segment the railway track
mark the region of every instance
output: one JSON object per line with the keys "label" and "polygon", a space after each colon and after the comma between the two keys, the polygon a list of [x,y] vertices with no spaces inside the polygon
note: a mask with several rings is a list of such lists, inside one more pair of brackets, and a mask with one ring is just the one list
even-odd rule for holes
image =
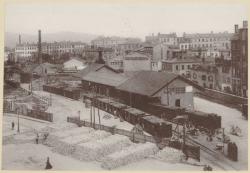
{"label": "railway track", "polygon": [[232,165],[228,159],[224,156],[217,152],[211,149],[196,141],[188,137],[186,138],[186,142],[192,145],[195,145],[200,147],[200,150],[204,152],[202,155],[205,158],[215,165],[216,165],[220,168],[224,170],[239,170],[235,167],[233,166]]}

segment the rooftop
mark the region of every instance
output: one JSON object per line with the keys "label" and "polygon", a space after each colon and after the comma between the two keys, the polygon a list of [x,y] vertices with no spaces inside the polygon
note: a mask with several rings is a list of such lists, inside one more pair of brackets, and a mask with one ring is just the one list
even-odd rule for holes
{"label": "rooftop", "polygon": [[218,33],[214,33],[210,32],[212,33],[202,33],[186,34],[183,36],[186,38],[197,38],[204,37],[211,38],[218,37],[216,38],[221,37],[227,37],[229,38],[233,36],[233,33],[224,32]]}
{"label": "rooftop", "polygon": [[163,123],[167,123],[165,121],[155,116],[144,116],[146,117],[141,117],[144,119],[154,124]]}
{"label": "rooftop", "polygon": [[114,87],[119,85],[124,82],[128,79],[125,75],[114,73],[106,73],[95,71],[93,71],[82,77],[82,80],[88,81],[105,85],[109,86],[113,86]]}
{"label": "rooftop", "polygon": [[143,60],[145,60],[143,59],[148,60],[150,57],[144,54],[137,52],[131,52],[131,53],[125,56],[124,59],[127,60],[139,59]]}
{"label": "rooftop", "polygon": [[117,89],[128,92],[144,95],[151,96],[166,84],[168,83],[178,76],[179,75],[177,75],[173,73],[164,72],[144,71],[140,71],[132,77],[117,87]]}
{"label": "rooftop", "polygon": [[193,57],[185,57],[183,58],[175,58],[170,60],[166,60],[162,62],[173,63],[198,63],[203,61],[199,58]]}

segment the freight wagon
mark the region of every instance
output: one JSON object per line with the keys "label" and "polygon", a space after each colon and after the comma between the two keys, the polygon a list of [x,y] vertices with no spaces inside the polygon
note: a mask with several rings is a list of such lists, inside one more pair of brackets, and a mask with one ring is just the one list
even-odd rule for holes
{"label": "freight wagon", "polygon": [[145,116],[141,118],[141,125],[145,131],[155,136],[162,138],[167,138],[172,136],[172,125],[161,119],[155,116]]}
{"label": "freight wagon", "polygon": [[[143,127],[145,127],[142,129],[154,136],[156,136],[162,138],[168,138],[172,136],[172,124],[170,124],[163,120],[155,116],[149,114],[140,110],[131,107],[124,104],[109,100],[110,99],[104,98],[98,98],[92,99],[94,98],[87,98],[91,100],[93,105],[104,111],[114,115],[121,118],[130,123],[134,125],[139,124]],[[150,118],[145,118],[145,117],[149,117]]]}
{"label": "freight wagon", "polygon": [[206,113],[198,111],[192,111],[186,110],[185,112],[188,116],[188,121],[195,125],[196,126],[200,126],[204,128],[209,130],[213,130],[221,128],[221,116],[219,116],[216,114],[210,113]]}
{"label": "freight wagon", "polygon": [[76,88],[68,87],[57,85],[43,85],[43,90],[51,93],[59,95],[73,99],[78,100],[80,99],[80,90]]}

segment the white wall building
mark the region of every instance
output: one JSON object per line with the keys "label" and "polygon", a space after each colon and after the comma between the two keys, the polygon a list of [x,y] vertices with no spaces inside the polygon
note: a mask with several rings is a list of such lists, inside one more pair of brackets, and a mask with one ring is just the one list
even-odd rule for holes
{"label": "white wall building", "polygon": [[151,70],[151,58],[148,56],[147,55],[136,52],[133,52],[129,54],[124,57],[123,64],[124,72],[127,71],[132,71]]}

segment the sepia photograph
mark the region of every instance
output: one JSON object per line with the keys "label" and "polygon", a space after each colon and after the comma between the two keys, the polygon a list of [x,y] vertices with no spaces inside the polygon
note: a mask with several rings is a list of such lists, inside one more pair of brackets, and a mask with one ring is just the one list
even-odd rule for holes
{"label": "sepia photograph", "polygon": [[248,19],[249,11],[247,1],[163,1],[148,1],[109,0],[79,1],[5,0],[3,4],[3,15],[4,21],[3,60],[2,137],[2,151],[1,162],[2,170],[15,170],[92,171],[248,171]]}

